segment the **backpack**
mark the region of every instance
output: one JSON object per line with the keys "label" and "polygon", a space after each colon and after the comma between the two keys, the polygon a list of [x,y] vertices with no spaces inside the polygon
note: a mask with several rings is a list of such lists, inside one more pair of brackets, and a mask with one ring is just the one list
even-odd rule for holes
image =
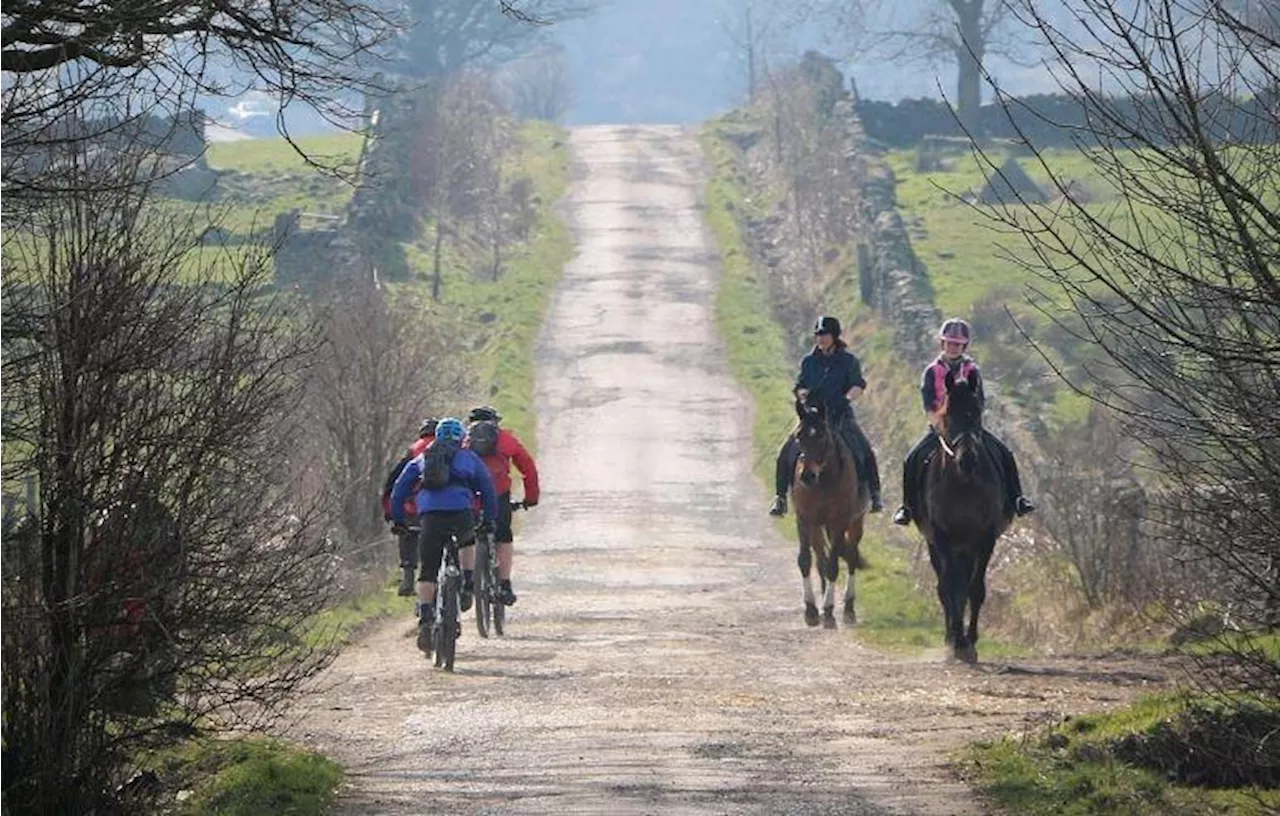
{"label": "backpack", "polygon": [[443,443],[437,440],[433,445],[424,452],[421,482],[423,489],[432,490],[438,490],[447,487],[451,481],[451,468],[454,456],[459,450],[458,445]]}
{"label": "backpack", "polygon": [[469,431],[470,449],[479,456],[487,457],[496,454],[499,434],[499,427],[495,421],[486,420],[473,423]]}

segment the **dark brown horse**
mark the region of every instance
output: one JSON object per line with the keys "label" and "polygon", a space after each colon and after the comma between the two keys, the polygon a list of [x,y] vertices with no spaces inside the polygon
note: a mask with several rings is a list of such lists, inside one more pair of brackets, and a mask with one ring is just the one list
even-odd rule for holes
{"label": "dark brown horse", "polygon": [[[928,544],[931,563],[938,579],[937,592],[945,616],[946,642],[952,646],[955,657],[970,662],[977,661],[978,618],[986,594],[985,575],[997,538],[1006,530],[1013,518],[1012,508],[1007,507],[1004,475],[995,454],[986,443],[982,423],[982,406],[968,381],[948,374],[945,381],[947,391],[943,419],[938,430],[939,447],[925,465],[921,496],[914,517]],[[969,615],[967,628],[965,622],[966,607]]]}
{"label": "dark brown horse", "polygon": [[834,597],[840,558],[845,559],[848,574],[844,599],[844,618],[847,623],[855,623],[855,569],[867,567],[859,552],[859,544],[863,535],[864,519],[870,500],[868,488],[859,481],[854,459],[820,405],[797,401],[796,408],[800,423],[797,433],[800,451],[791,493],[796,514],[799,541],[798,566],[804,582],[805,619],[808,625],[816,626],[820,619],[809,572],[816,560],[824,597],[822,622],[826,628],[835,628]]}

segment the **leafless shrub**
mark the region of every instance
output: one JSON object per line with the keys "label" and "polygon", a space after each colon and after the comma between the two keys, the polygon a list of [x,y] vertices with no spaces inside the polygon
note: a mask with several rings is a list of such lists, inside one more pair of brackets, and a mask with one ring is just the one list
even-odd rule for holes
{"label": "leafless shrub", "polygon": [[462,328],[431,313],[426,306],[409,297],[394,298],[384,290],[370,287],[330,292],[312,306],[315,322],[321,326],[325,343],[308,385],[304,411],[315,433],[309,444],[313,460],[322,464],[323,474],[338,509],[337,518],[352,553],[361,545],[386,534],[377,500],[388,468],[415,437],[421,419],[455,403],[469,391],[472,368],[466,357],[457,353]]}
{"label": "leafless shrub", "polygon": [[[1280,188],[1280,82],[1275,35],[1221,4],[1187,0],[1145,0],[1122,7],[1094,0],[1075,0],[1051,20],[1029,3],[1020,12],[1055,51],[1059,82],[1088,109],[1087,126],[1080,132],[1083,154],[1119,194],[1116,205],[1091,206],[1067,197],[1052,205],[998,207],[991,216],[1018,235],[1025,246],[1015,253],[1044,282],[1039,291],[1043,313],[1075,341],[1098,351],[1098,356],[1068,380],[1116,415],[1149,469],[1149,501],[1155,535],[1210,580],[1185,585],[1185,594],[1230,600],[1233,632],[1222,639],[1227,658],[1217,659],[1203,679],[1247,688],[1272,700],[1280,699],[1280,663],[1255,638],[1276,628],[1280,597],[1280,394],[1280,307],[1280,213],[1274,191]],[[1067,186],[1051,159],[1038,157],[1059,192]],[[1098,75],[1106,76],[1110,95],[1099,90]]]}
{"label": "leafless shrub", "polygon": [[19,229],[4,230],[4,484],[35,484],[34,513],[5,530],[3,575],[4,805],[19,813],[90,813],[112,808],[112,778],[133,750],[199,729],[264,723],[298,683],[324,665],[330,650],[303,621],[326,602],[333,559],[310,506],[289,482],[289,453],[297,438],[296,405],[315,344],[306,326],[295,324],[265,287],[271,276],[265,253],[192,260],[205,222],[152,206],[138,178],[138,158],[123,154],[115,166],[67,150],[64,171],[78,193],[44,199]]}

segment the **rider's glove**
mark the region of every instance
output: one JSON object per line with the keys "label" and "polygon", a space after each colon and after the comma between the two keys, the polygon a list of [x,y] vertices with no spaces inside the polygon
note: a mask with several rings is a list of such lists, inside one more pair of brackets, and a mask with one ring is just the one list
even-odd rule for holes
{"label": "rider's glove", "polygon": [[495,521],[487,519],[481,523],[481,531],[492,536],[496,528]]}
{"label": "rider's glove", "polygon": [[408,529],[404,524],[400,523],[394,523],[391,528],[391,533],[398,535],[403,535],[408,533]]}

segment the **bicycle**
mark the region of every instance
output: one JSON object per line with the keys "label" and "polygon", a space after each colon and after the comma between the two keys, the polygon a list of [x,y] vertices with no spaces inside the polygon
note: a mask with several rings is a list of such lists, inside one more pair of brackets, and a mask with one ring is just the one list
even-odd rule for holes
{"label": "bicycle", "polygon": [[[456,533],[451,533],[445,545],[437,582],[437,591],[435,605],[436,616],[432,631],[432,638],[434,649],[434,665],[452,673],[454,667],[457,640],[461,633],[461,604],[462,574],[459,558],[460,545]],[[470,546],[471,542],[462,546]]]}
{"label": "bicycle", "polygon": [[[504,636],[505,616],[505,607],[500,598],[497,550],[491,534],[479,530],[476,535],[476,561],[474,597],[477,628],[481,638],[488,638],[491,624],[493,633],[500,637]],[[512,511],[526,509],[524,503],[514,501],[510,503]]]}

